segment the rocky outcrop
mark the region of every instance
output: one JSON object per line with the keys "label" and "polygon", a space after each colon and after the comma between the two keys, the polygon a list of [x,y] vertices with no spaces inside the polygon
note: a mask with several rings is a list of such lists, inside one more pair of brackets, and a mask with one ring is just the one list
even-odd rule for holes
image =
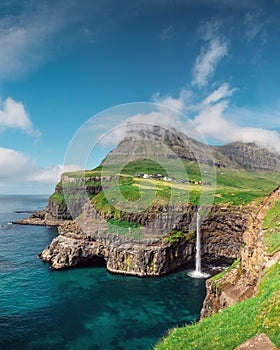
{"label": "rocky outcrop", "polygon": [[185,240],[179,240],[175,243],[167,242],[163,242],[157,239],[140,239],[124,237],[120,235],[112,233],[108,233],[108,229],[105,225],[89,231],[83,229],[73,222],[59,226],[59,236],[55,238],[52,242],[40,255],[43,261],[51,263],[51,268],[56,270],[72,267],[76,267],[86,265],[94,265],[103,260],[106,264],[108,271],[115,273],[129,274],[141,277],[146,276],[158,276],[169,272],[190,261],[193,255],[193,244]]}
{"label": "rocky outcrop", "polygon": [[261,350],[277,350],[277,348],[264,333],[262,333],[250,339],[236,348],[235,350],[246,350],[250,349]]}
{"label": "rocky outcrop", "polygon": [[[34,213],[27,219],[21,220],[15,223],[24,224],[55,226],[59,226],[59,235],[41,255],[43,260],[50,263],[54,269],[68,268],[86,264],[96,264],[100,259],[104,261],[111,272],[134,274],[140,276],[148,276],[164,274],[182,266],[187,263],[194,260],[194,253],[197,209],[195,205],[187,204],[177,207],[163,205],[153,206],[144,212],[123,212],[119,218],[115,213],[98,211],[94,209],[88,198],[88,192],[98,194],[102,189],[100,185],[101,176],[87,177],[86,184],[78,178],[73,178],[63,175],[64,186],[60,183],[56,186],[55,193],[49,199],[47,207],[43,211]],[[249,208],[237,206],[217,205],[212,207],[201,208],[202,216],[201,224],[202,260],[203,264],[210,264],[231,263],[240,256],[240,248],[243,242],[242,236],[247,227]],[[136,240],[129,236],[125,237],[117,232],[108,231],[107,221],[111,219],[129,222],[141,228],[141,239]],[[86,233],[82,234],[78,227],[73,221],[65,201],[66,196],[71,196],[69,201],[72,205],[71,212],[75,211],[77,216],[83,213],[83,219],[87,224]],[[168,237],[168,232],[173,231],[183,233],[175,239]],[[107,177],[101,180],[108,181],[117,180],[111,177]],[[98,225],[92,223],[98,221]],[[83,196],[85,189],[87,193]]]}
{"label": "rocky outcrop", "polygon": [[[111,176],[72,177],[63,175],[62,182],[57,185],[54,193],[49,199],[47,207],[43,211],[32,214],[29,218],[16,222],[22,224],[59,226],[59,236],[40,254],[43,260],[50,263],[53,269],[69,268],[86,264],[93,264],[103,261],[111,272],[133,274],[140,276],[155,276],[169,272],[178,268],[189,262],[194,260],[194,253],[197,209],[195,205],[187,204],[176,207],[164,205],[152,206],[144,212],[124,212],[117,214],[109,211],[95,210],[89,201],[88,194],[95,195],[102,191],[101,182],[106,186],[106,182],[119,179]],[[242,236],[247,227],[249,208],[245,207],[222,205],[201,208],[201,221],[202,263],[207,264],[231,263],[240,256],[240,248],[243,242]],[[128,235],[119,234],[118,230],[109,232],[107,222],[112,220],[129,222],[141,229],[141,239],[136,239]],[[77,217],[82,214],[83,220],[88,224],[83,234],[79,228],[84,226],[72,222],[72,213]],[[183,233],[174,239],[169,237],[169,231]],[[69,202],[71,206],[71,211],[68,210]]]}
{"label": "rocky outcrop", "polygon": [[201,226],[202,248],[201,256],[204,263],[225,263],[230,264],[240,256],[240,250],[243,243],[243,234],[247,228],[248,221],[249,217],[250,207],[229,206],[221,205],[217,205],[212,207],[207,216],[203,221]]}
{"label": "rocky outcrop", "polygon": [[[83,209],[83,217],[75,222],[64,224],[59,227],[59,236],[39,255],[44,261],[50,263],[52,269],[60,269],[95,264],[103,260],[110,272],[142,276],[157,276],[168,273],[194,260],[195,245],[194,236],[195,229],[194,225],[197,207],[189,205],[176,211],[181,213],[181,218],[176,226],[175,232],[182,232],[182,235],[174,239],[165,232],[165,235],[153,225],[148,229],[142,226],[136,236],[128,234],[120,234],[109,229],[107,221],[94,210],[90,204],[86,204]],[[207,263],[231,262],[239,256],[242,234],[246,227],[247,219],[247,212],[238,207],[215,206],[207,215],[201,227],[203,248],[202,260]],[[142,219],[138,213],[125,218],[134,223],[148,224],[154,217],[151,213],[142,214]],[[164,213],[164,222],[168,223],[174,219],[174,213],[162,208],[153,208],[154,213]]]}
{"label": "rocky outcrop", "polygon": [[264,219],[268,210],[274,202],[280,199],[280,187],[269,196],[265,198],[259,206],[252,206],[252,211],[249,218],[248,227],[243,236],[244,246],[241,252],[241,256],[240,261],[235,264],[228,272],[218,279],[210,279],[206,281],[206,285],[207,293],[201,313],[201,317],[206,317],[224,308],[232,305],[237,302],[248,298],[252,296],[257,292],[260,279],[261,281],[262,272],[267,268],[277,262],[280,257],[279,251],[272,255],[268,253],[263,239],[264,235],[263,224]]}
{"label": "rocky outcrop", "polygon": [[13,221],[13,224],[27,225],[44,226],[52,226],[56,227],[62,225],[63,223],[73,221],[71,220],[67,220],[59,219],[48,212],[45,210],[47,209],[33,213],[27,218],[15,221]]}
{"label": "rocky outcrop", "polygon": [[238,168],[242,168],[250,170],[275,171],[279,172],[280,168],[280,158],[279,154],[274,151],[264,148],[259,146],[254,143],[248,143],[237,142],[221,146],[215,148],[220,153],[221,153],[234,164],[234,167]]}

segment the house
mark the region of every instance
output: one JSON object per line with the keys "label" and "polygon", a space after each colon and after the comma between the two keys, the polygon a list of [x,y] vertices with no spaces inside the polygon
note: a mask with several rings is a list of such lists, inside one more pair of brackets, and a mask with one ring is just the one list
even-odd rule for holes
{"label": "house", "polygon": [[173,182],[171,181],[176,181],[175,178],[171,177],[163,177],[163,180],[166,181]]}
{"label": "house", "polygon": [[163,176],[161,174],[157,173],[152,175],[151,174],[151,178],[159,180],[163,179]]}

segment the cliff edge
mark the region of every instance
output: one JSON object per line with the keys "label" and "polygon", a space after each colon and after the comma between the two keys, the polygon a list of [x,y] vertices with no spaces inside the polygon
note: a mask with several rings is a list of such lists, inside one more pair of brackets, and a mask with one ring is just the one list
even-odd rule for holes
{"label": "cliff edge", "polygon": [[[201,313],[201,317],[206,317],[224,308],[255,295],[258,290],[259,284],[266,269],[276,263],[280,257],[280,249],[279,244],[271,247],[271,237],[278,234],[274,231],[278,229],[278,204],[280,200],[280,186],[263,200],[259,206],[252,207],[253,209],[248,222],[248,229],[244,232],[243,239],[243,248],[241,251],[241,256],[227,272],[210,279],[206,282],[207,293]],[[271,214],[275,211],[274,223],[271,225],[276,226],[271,229],[265,221],[269,221]]]}
{"label": "cliff edge", "polygon": [[156,350],[170,349],[183,350],[202,349],[213,350],[220,349],[229,350],[242,349],[275,350],[280,347],[280,326],[279,322],[280,316],[280,186],[260,203],[253,206],[248,223],[248,228],[243,235],[243,245],[240,257],[230,268],[206,281],[207,293],[201,313],[201,320],[194,325],[170,330],[167,336],[156,345]]}

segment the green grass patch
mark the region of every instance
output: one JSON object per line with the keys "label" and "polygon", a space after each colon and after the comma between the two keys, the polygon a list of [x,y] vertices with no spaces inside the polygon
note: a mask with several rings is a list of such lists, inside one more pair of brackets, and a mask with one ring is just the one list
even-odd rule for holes
{"label": "green grass patch", "polygon": [[99,176],[101,175],[102,167],[100,166],[92,170],[83,170],[71,172],[69,172],[64,173],[62,174],[71,178],[83,178]]}
{"label": "green grass patch", "polygon": [[109,202],[103,191],[102,191],[93,198],[92,199],[92,203],[97,211],[101,212],[106,215],[109,216],[114,215],[118,211],[114,205],[110,203]]}
{"label": "green grass patch", "polygon": [[272,254],[279,250],[280,248],[280,201],[275,201],[273,206],[270,207],[267,212],[264,220],[263,227],[264,231],[265,229],[265,234],[264,241],[267,246],[267,249],[268,253]]}
{"label": "green grass patch", "polygon": [[195,243],[195,239],[196,235],[194,231],[187,232],[187,233],[177,230],[171,230],[167,236],[164,239],[165,242],[174,242],[178,240],[183,238],[190,242],[191,243]]}
{"label": "green grass patch", "polygon": [[140,193],[139,188],[136,184],[132,177],[122,176],[121,176],[119,180],[119,186],[121,194],[123,195],[126,200],[134,202],[135,201],[139,200],[141,197],[141,191]]}
{"label": "green grass patch", "polygon": [[[169,202],[171,197],[171,189],[172,191],[172,201],[174,198],[174,204],[183,202],[184,203],[188,202],[196,205],[199,203],[200,195],[202,191],[205,198],[209,198],[209,204],[215,204],[246,205],[254,200],[258,200],[269,194],[273,190],[279,186],[279,174],[273,173],[240,170],[228,168],[219,169],[206,165],[199,167],[197,163],[182,160],[179,167],[174,160],[167,159],[163,166],[155,161],[142,158],[126,164],[119,174],[119,169],[118,165],[114,164],[107,166],[103,170],[101,166],[89,171],[79,171],[64,174],[70,177],[87,177],[104,175],[120,175],[120,179],[119,184],[121,193],[127,200],[133,202],[138,201],[144,194],[148,198],[154,195],[152,188],[155,188],[156,196]],[[173,177],[178,181],[169,183],[167,188],[165,181],[152,181],[149,179],[136,178],[134,175],[138,173],[146,173],[149,175],[159,173],[165,176]],[[176,187],[182,180],[201,181],[207,181],[208,185],[203,186],[197,185],[186,185],[184,189]],[[87,186],[93,186],[97,184],[93,183]]]}
{"label": "green grass patch", "polygon": [[141,173],[154,174],[159,173],[163,175],[164,176],[168,176],[167,172],[161,165],[154,161],[149,159],[144,158],[140,158],[140,159],[132,161],[125,165],[123,169],[121,170],[121,174],[132,175],[134,176],[137,173]]}
{"label": "green grass patch", "polygon": [[54,202],[58,205],[65,205],[65,199],[63,193],[59,193],[55,192],[50,196],[50,200],[52,200]]}
{"label": "green grass patch", "polygon": [[261,283],[258,294],[254,297],[238,303],[195,324],[180,328],[176,328],[170,331],[166,338],[159,342],[155,347],[156,350],[191,350],[195,349],[202,350],[232,350],[239,345],[257,334],[264,333],[272,340],[276,346],[280,347],[279,327],[280,311],[280,265],[278,262],[267,271]]}
{"label": "green grass patch", "polygon": [[218,274],[212,277],[211,280],[213,281],[217,281],[223,277],[224,275],[235,267],[238,266],[240,266],[240,259],[239,259],[235,261],[232,265],[228,267],[224,270]]}
{"label": "green grass patch", "polygon": [[113,218],[107,220],[108,226],[108,231],[111,233],[116,233],[122,235],[127,235],[134,238],[142,238],[143,236],[141,233],[141,225],[138,224],[133,222],[129,222],[124,220],[117,220]]}

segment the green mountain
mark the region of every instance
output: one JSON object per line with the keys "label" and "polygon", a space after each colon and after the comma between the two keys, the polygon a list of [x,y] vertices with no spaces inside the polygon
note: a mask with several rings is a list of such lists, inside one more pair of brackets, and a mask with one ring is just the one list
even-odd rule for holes
{"label": "green mountain", "polygon": [[128,131],[126,136],[112,152],[108,154],[106,158],[110,158],[110,162],[118,162],[124,156],[129,158],[138,156],[143,158],[156,157],[159,159],[166,159],[166,157],[173,159],[177,157],[192,162],[197,162],[201,164],[215,165],[220,168],[231,168],[245,170],[260,170],[272,172],[280,172],[280,154],[275,151],[264,148],[254,143],[247,143],[237,142],[221,146],[212,146],[196,140],[177,130],[173,129],[165,129],[161,127],[153,125],[147,125],[144,129],[132,128]]}

